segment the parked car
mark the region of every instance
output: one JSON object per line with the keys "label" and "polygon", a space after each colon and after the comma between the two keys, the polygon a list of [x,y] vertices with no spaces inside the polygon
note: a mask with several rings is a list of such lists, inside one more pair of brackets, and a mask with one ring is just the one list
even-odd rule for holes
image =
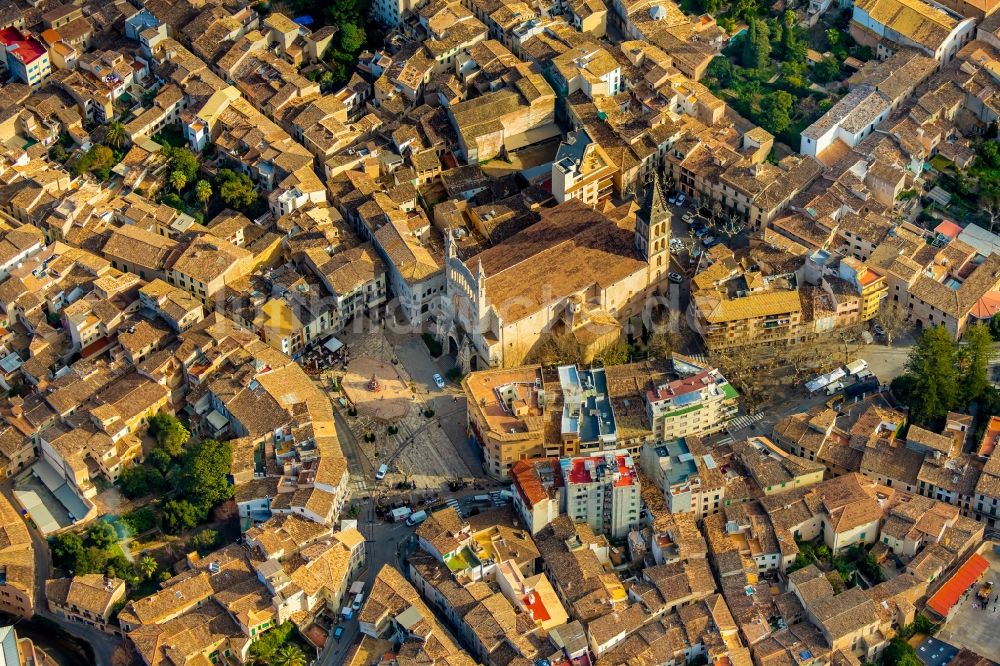
{"label": "parked car", "polygon": [[375,476],[377,480],[383,479],[386,475],[388,471],[388,464],[382,464],[377,471]]}
{"label": "parked car", "polygon": [[690,225],[695,219],[694,215],[690,213],[684,213],[682,216],[682,220],[686,223]]}
{"label": "parked car", "polygon": [[710,233],[707,227],[698,227],[695,231],[695,236],[700,239],[706,236]]}
{"label": "parked car", "polygon": [[683,280],[683,276],[675,272],[668,272],[668,278],[672,283],[680,284]]}
{"label": "parked car", "polygon": [[684,206],[686,201],[685,195],[681,192],[678,196],[676,201],[676,205],[680,206]]}
{"label": "parked car", "polygon": [[342,638],[345,630],[343,626],[337,626],[334,631],[333,634],[334,639],[339,642]]}
{"label": "parked car", "polygon": [[439,389],[445,389],[445,384],[444,380],[440,374],[434,372],[433,376],[433,380],[435,384]]}
{"label": "parked car", "polygon": [[668,197],[668,203],[672,205],[676,204],[677,200],[677,194],[675,193],[671,193]]}
{"label": "parked car", "polygon": [[717,239],[713,236],[707,236],[701,239],[702,244],[705,248],[709,248],[717,244]]}
{"label": "parked car", "polygon": [[877,336],[885,336],[886,332],[886,331],[881,325],[877,324],[875,324],[873,328],[874,332]]}

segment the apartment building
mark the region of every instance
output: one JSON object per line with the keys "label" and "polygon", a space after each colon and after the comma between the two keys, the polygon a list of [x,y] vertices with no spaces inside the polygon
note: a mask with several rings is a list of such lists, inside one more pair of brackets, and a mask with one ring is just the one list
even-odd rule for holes
{"label": "apartment building", "polygon": [[692,514],[696,521],[719,511],[726,494],[725,479],[712,455],[705,452],[699,439],[693,438],[643,444],[640,456],[640,465],[647,478],[662,494],[666,501],[666,507],[671,514]]}
{"label": "apartment building", "polygon": [[566,506],[567,515],[575,522],[585,522],[598,532],[616,539],[622,538],[638,525],[640,520],[640,480],[632,458],[627,452],[617,451],[600,455],[569,458],[560,461],[565,486]]}
{"label": "apartment building", "polygon": [[957,339],[962,335],[969,324],[990,318],[993,310],[989,305],[1000,291],[1000,254],[991,253],[984,258],[962,241],[954,241],[939,251],[926,268],[904,256],[890,265],[886,275],[889,290],[887,305],[901,310],[908,321],[917,326],[933,326],[942,325]]}
{"label": "apartment building", "polygon": [[545,428],[544,409],[546,402],[542,392],[542,370],[537,365],[519,368],[494,370],[471,373],[462,380],[468,406],[468,429],[481,447],[484,458],[484,471],[493,478],[503,478],[517,461],[550,455],[559,456],[561,452],[557,443],[548,446],[545,440]]}
{"label": "apartment building", "polygon": [[523,521],[526,528],[532,535],[539,533],[543,528],[565,511],[565,493],[561,467],[558,457],[516,461],[511,470],[511,478],[514,491],[513,506]]}
{"label": "apartment building", "polygon": [[693,295],[688,312],[689,321],[710,349],[731,348],[755,344],[782,345],[800,341],[806,333],[803,323],[803,308],[799,292],[795,290],[779,290],[763,291],[732,298],[718,291],[706,290]]}
{"label": "apartment building", "polygon": [[646,408],[652,431],[665,441],[696,435],[706,435],[721,431],[738,410],[738,393],[719,371],[713,368],[657,387],[646,394]]}
{"label": "apartment building", "polygon": [[842,257],[838,267],[839,277],[851,284],[860,296],[860,321],[871,321],[878,312],[882,303],[888,295],[888,286],[884,275],[876,269],[861,262],[853,257]]}
{"label": "apartment building", "polygon": [[611,160],[599,144],[591,140],[584,128],[570,134],[560,146],[552,163],[551,171],[552,179],[552,192],[558,203],[562,203],[569,199],[579,199],[591,206],[596,206],[609,200],[614,192],[615,180],[618,170]]}
{"label": "apartment building", "polygon": [[52,71],[48,50],[44,44],[29,32],[25,32],[13,27],[6,27],[0,30],[0,48],[6,64],[7,71],[17,79],[33,88],[39,87]]}

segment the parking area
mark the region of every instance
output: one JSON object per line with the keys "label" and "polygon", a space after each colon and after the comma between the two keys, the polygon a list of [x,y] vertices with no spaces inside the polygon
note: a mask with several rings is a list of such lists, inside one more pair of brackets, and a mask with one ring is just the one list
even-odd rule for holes
{"label": "parking area", "polygon": [[[976,583],[973,588],[961,597],[951,618],[935,637],[958,648],[966,647],[991,660],[1000,661],[1000,582],[1000,556],[992,548],[986,547],[979,553],[989,562],[989,567]],[[987,580],[994,582],[994,588],[985,604],[975,594]]]}

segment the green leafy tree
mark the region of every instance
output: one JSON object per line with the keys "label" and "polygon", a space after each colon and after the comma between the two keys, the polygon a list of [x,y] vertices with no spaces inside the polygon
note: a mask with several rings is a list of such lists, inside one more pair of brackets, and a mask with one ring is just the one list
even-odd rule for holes
{"label": "green leafy tree", "polygon": [[307,662],[306,655],[299,646],[292,644],[286,644],[276,651],[271,663],[277,666],[306,666]]}
{"label": "green leafy tree", "polygon": [[201,203],[203,208],[206,207],[208,202],[211,198],[213,190],[210,183],[207,180],[201,179],[196,182],[194,191],[196,199]]}
{"label": "green leafy tree", "polygon": [[720,88],[731,88],[735,76],[734,67],[730,59],[724,56],[716,56],[710,63],[706,71],[707,76],[715,78]]}
{"label": "green leafy tree", "polygon": [[158,445],[169,455],[175,458],[181,455],[185,445],[190,437],[190,433],[175,416],[164,413],[159,413],[149,418],[149,432],[156,440]]}
{"label": "green leafy tree", "polygon": [[171,187],[177,192],[179,192],[183,190],[187,183],[187,178],[183,171],[179,170],[170,171],[169,178]]}
{"label": "green leafy tree", "polygon": [[105,550],[109,548],[118,541],[118,536],[116,531],[112,525],[102,520],[94,523],[87,529],[87,541],[93,546]]}
{"label": "green leafy tree", "polygon": [[824,34],[826,39],[827,45],[829,50],[832,50],[841,43],[841,35],[840,31],[834,28],[831,28],[826,30]]}
{"label": "green leafy tree", "polygon": [[813,67],[813,78],[819,83],[826,83],[840,79],[841,65],[835,57],[825,57]]}
{"label": "green leafy tree", "polygon": [[193,537],[192,542],[198,549],[207,550],[214,548],[218,544],[219,538],[218,531],[210,529],[204,529]]}
{"label": "green leafy tree", "polygon": [[270,663],[271,658],[280,647],[287,642],[292,635],[295,628],[291,622],[286,621],[263,634],[252,644],[249,651],[251,656],[259,663]]}
{"label": "green leafy tree", "polygon": [[244,212],[255,204],[258,196],[251,180],[246,174],[235,172],[229,169],[220,169],[217,179],[217,185],[220,196],[226,204]]}
{"label": "green leafy tree", "polygon": [[69,156],[69,154],[63,145],[59,143],[55,143],[49,151],[49,158],[54,161],[60,163],[65,163]]}
{"label": "green leafy tree", "polygon": [[78,176],[84,173],[90,173],[100,180],[107,180],[110,176],[111,169],[116,162],[115,153],[107,146],[99,144],[94,146],[83,155],[77,162],[75,166],[75,171]]}
{"label": "green leafy tree", "polygon": [[196,179],[198,170],[200,164],[198,156],[189,149],[185,147],[174,147],[166,146],[163,150],[168,159],[168,165],[171,171],[178,171],[183,174],[186,182],[192,182]]}
{"label": "green leafy tree", "polygon": [[749,24],[757,17],[760,12],[760,8],[758,0],[737,0],[734,7],[734,13]]}
{"label": "green leafy tree", "polygon": [[1000,341],[1000,312],[992,316],[990,320],[989,326],[989,330],[992,338],[996,341]]}
{"label": "green leafy tree", "polygon": [[158,569],[158,565],[156,561],[153,557],[147,555],[138,560],[138,569],[144,579],[150,580],[156,573]]}
{"label": "green leafy tree", "polygon": [[957,354],[951,335],[942,325],[924,329],[912,351],[906,367],[906,374],[912,378],[909,403],[911,419],[916,423],[927,424],[942,418],[957,405],[961,396],[958,383]]}
{"label": "green leafy tree", "polygon": [[163,528],[169,533],[174,534],[178,534],[194,527],[198,524],[199,518],[199,510],[189,501],[182,499],[180,500],[168,500],[163,506],[162,514]]}
{"label": "green leafy tree", "polygon": [[72,532],[67,532],[50,538],[49,543],[50,551],[52,554],[54,563],[61,568],[66,569],[71,571],[75,570],[77,561],[82,555],[84,551],[84,546],[83,541],[79,534]]}
{"label": "green leafy tree", "polygon": [[795,100],[791,94],[781,89],[765,96],[762,105],[762,112],[764,116],[763,126],[770,132],[776,135],[785,131],[791,124],[791,113]]}
{"label": "green leafy tree", "polygon": [[747,31],[743,38],[742,51],[741,59],[744,67],[751,68],[757,68],[763,66],[767,63],[766,52],[769,48],[765,49],[761,36],[763,25],[758,19],[750,19]]}
{"label": "green leafy tree", "polygon": [[232,445],[228,442],[220,442],[208,439],[197,443],[186,451],[182,461],[178,489],[197,508],[199,520],[204,520],[213,506],[233,497],[233,488],[229,481],[229,476],[232,460]]}
{"label": "green leafy tree", "polygon": [[176,465],[175,460],[161,447],[157,446],[152,450],[147,459],[148,463],[160,471],[163,477],[168,477]]}
{"label": "green leafy tree", "polygon": [[915,648],[909,644],[906,640],[899,636],[893,638],[883,652],[882,659],[883,666],[923,666],[917,655]]}
{"label": "green leafy tree", "polygon": [[135,572],[135,566],[122,555],[109,556],[107,552],[105,552],[106,559],[103,571],[107,576],[121,578],[131,585],[139,584],[139,578]]}
{"label": "green leafy tree", "polygon": [[968,327],[963,337],[963,344],[959,351],[959,358],[962,369],[961,378],[961,386],[963,394],[963,402],[967,404],[978,399],[989,385],[988,372],[991,359],[994,355],[993,348],[993,340],[988,326],[984,324],[976,324]]}
{"label": "green leafy tree", "polygon": [[630,351],[627,343],[623,340],[619,340],[608,346],[601,354],[601,359],[605,366],[621,365],[629,362],[630,356]]}
{"label": "green leafy tree", "polygon": [[365,41],[366,37],[364,29],[352,23],[348,23],[341,26],[339,36],[340,47],[343,52],[350,54],[355,54],[360,51]]}
{"label": "green leafy tree", "polygon": [[127,143],[128,139],[125,127],[121,122],[116,120],[111,122],[106,129],[105,140],[110,147],[117,148],[121,148]]}
{"label": "green leafy tree", "polygon": [[782,16],[780,35],[782,50],[783,55],[788,56],[791,52],[796,40],[795,30],[796,26],[796,19],[794,11],[790,10],[786,10]]}
{"label": "green leafy tree", "polygon": [[71,570],[74,575],[81,575],[93,573],[106,573],[108,564],[108,555],[105,550],[94,546],[85,548],[76,561],[75,567]]}
{"label": "green leafy tree", "polygon": [[164,195],[160,200],[160,202],[182,212],[187,212],[187,205],[175,192],[171,192]]}

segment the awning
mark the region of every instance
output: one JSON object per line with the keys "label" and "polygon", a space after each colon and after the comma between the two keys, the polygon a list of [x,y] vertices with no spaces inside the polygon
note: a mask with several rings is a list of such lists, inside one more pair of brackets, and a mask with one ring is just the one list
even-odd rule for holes
{"label": "awning", "polygon": [[936,593],[927,601],[927,606],[943,617],[947,618],[950,611],[966,590],[970,588],[989,567],[989,562],[978,553],[974,553]]}
{"label": "awning", "polygon": [[331,337],[330,339],[325,342],[323,346],[331,353],[336,353],[344,344],[335,337]]}

